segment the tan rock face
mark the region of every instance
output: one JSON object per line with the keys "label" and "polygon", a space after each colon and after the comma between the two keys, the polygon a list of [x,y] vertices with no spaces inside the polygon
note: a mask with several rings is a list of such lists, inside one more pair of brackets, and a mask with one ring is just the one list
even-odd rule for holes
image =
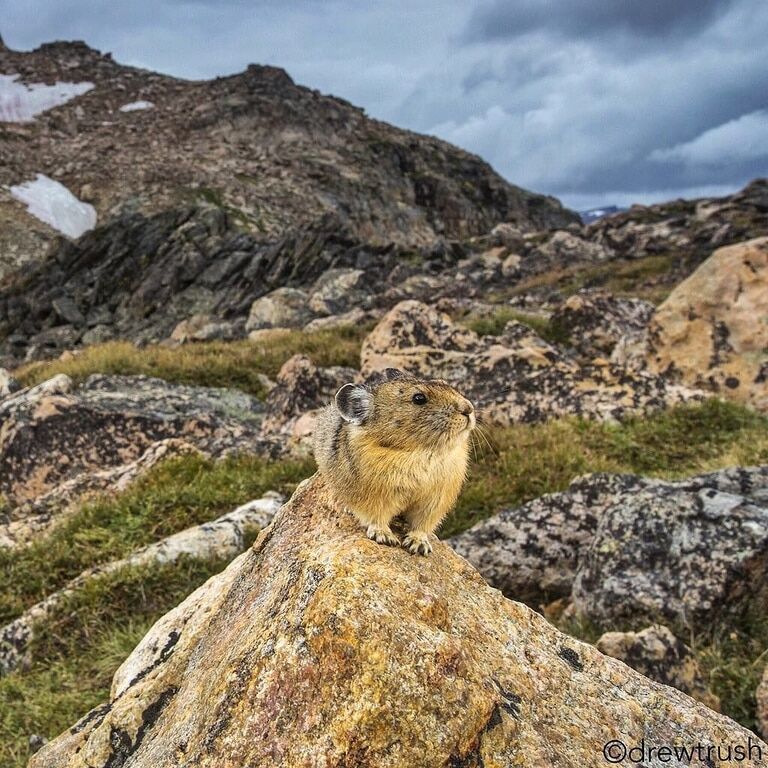
{"label": "tan rock face", "polygon": [[630,414],[646,413],[679,403],[702,400],[705,393],[668,383],[663,377],[643,371],[630,371],[625,367],[600,360],[582,366],[542,339],[529,326],[511,321],[500,336],[481,336],[452,322],[450,317],[421,302],[408,300],[399,303],[386,314],[364,341],[361,352],[361,365],[364,376],[392,366],[426,378],[444,378],[472,400],[487,420],[500,424],[540,422],[566,415],[576,415],[599,420],[618,420]]}
{"label": "tan rock face", "polygon": [[428,559],[367,541],[354,518],[334,506],[318,476],[300,488],[250,550],[156,625],[115,677],[112,702],[96,709],[32,758],[31,768],[120,765],[142,768],[174,766],[296,766],[398,767],[604,766],[603,746],[612,738],[633,745],[748,743],[749,732],[684,695],[650,681],[590,647],[564,636],[537,614],[492,590],[466,562],[440,544]]}
{"label": "tan rock face", "polygon": [[727,398],[752,405],[762,411],[768,411],[768,238],[759,238],[748,242],[719,249],[688,278],[679,285],[659,308],[650,322],[647,357],[649,367],[658,372],[673,371],[686,383],[712,389]]}

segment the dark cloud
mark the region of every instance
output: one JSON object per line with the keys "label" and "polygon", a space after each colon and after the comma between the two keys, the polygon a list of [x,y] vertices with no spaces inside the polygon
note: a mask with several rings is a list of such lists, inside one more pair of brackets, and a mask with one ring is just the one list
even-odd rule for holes
{"label": "dark cloud", "polygon": [[495,0],[475,9],[464,32],[465,40],[482,41],[515,38],[532,32],[555,33],[570,38],[594,39],[616,34],[644,39],[668,39],[672,37],[691,35],[705,28],[732,6],[734,0]]}

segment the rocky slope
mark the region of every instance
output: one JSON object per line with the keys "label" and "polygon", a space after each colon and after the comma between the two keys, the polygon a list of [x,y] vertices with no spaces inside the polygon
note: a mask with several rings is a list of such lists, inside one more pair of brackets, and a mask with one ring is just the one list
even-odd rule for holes
{"label": "rocky slope", "polygon": [[[231,212],[245,230],[270,241],[291,228],[313,222],[332,212],[362,241],[380,243],[426,244],[439,235],[456,238],[483,233],[500,221],[515,221],[526,227],[562,226],[579,219],[555,200],[511,186],[478,158],[441,141],[399,129],[366,117],[363,111],[342,100],[296,85],[284,70],[251,64],[245,72],[204,82],[186,81],[115,63],[111,57],[78,42],[56,42],[25,53],[0,47],[0,76],[17,76],[16,84],[90,83],[93,88],[27,122],[0,122],[0,185],[15,185],[45,173],[95,208],[100,224],[131,213],[149,215],[205,200]],[[53,239],[53,231],[26,213],[5,191],[0,198],[0,273],[16,264],[40,258]]]}
{"label": "rocky slope", "polygon": [[613,750],[641,745],[740,744],[768,750],[754,735],[675,690],[652,682],[622,664],[558,632],[538,615],[487,587],[476,572],[443,545],[429,558],[414,558],[401,549],[385,548],[366,539],[352,516],[333,505],[321,481],[317,477],[304,484],[251,549],[158,622],[114,676],[110,701],[95,709],[32,758],[31,768],[96,765],[171,766],[181,762],[203,766],[269,765],[400,766],[604,766],[604,745],[613,740]]}

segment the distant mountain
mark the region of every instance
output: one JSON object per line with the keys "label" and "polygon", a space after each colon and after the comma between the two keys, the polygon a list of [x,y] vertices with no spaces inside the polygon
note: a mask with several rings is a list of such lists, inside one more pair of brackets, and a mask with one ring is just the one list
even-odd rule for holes
{"label": "distant mountain", "polygon": [[599,208],[595,208],[584,211],[580,211],[579,215],[583,224],[589,224],[600,219],[628,210],[627,208],[615,206],[606,206]]}
{"label": "distant mountain", "polygon": [[347,102],[295,84],[284,70],[252,64],[242,73],[209,81],[187,81],[119,64],[81,42],[55,42],[29,52],[15,52],[0,44],[0,276],[19,264],[43,257],[58,231],[78,234],[95,218],[101,226],[122,215],[151,215],[193,204],[210,204],[231,213],[245,232],[269,242],[298,226],[311,225],[331,213],[358,239],[374,244],[426,245],[440,236],[459,239],[486,232],[499,222],[512,221],[524,229],[561,227],[579,219],[553,198],[535,194],[505,182],[486,162],[441,140],[406,131],[372,119]]}

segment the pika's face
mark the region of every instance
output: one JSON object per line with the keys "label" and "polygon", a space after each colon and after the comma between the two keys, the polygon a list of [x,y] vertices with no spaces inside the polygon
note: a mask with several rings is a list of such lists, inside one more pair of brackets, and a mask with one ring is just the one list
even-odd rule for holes
{"label": "pika's face", "polygon": [[337,393],[336,402],[343,417],[349,421],[361,425],[381,445],[387,447],[400,447],[407,450],[445,446],[467,439],[476,422],[473,404],[446,382],[441,380],[426,380],[415,378],[396,369],[387,369],[379,381],[369,385],[346,385]]}

